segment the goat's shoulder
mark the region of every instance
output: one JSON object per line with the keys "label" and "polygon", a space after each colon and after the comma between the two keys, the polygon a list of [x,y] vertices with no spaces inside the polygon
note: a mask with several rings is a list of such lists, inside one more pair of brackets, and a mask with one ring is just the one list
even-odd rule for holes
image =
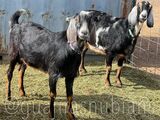
{"label": "goat's shoulder", "polygon": [[110,15],[106,14],[103,15],[99,17],[99,21],[97,22],[96,23],[97,28],[104,27],[108,27],[112,25],[116,22],[122,19],[120,18],[114,17]]}
{"label": "goat's shoulder", "polygon": [[61,38],[66,39],[67,39],[66,35],[66,31],[60,31],[58,32],[52,32],[52,35],[58,37],[59,39],[63,39]]}
{"label": "goat's shoulder", "polygon": [[119,19],[112,24],[111,23],[111,27],[110,25],[111,29],[115,29],[116,31],[120,29],[126,29],[124,30],[128,29],[128,21],[126,19],[122,18]]}

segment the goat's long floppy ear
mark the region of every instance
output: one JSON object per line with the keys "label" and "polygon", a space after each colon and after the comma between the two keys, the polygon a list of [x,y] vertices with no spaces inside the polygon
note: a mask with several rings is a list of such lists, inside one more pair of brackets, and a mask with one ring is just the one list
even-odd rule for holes
{"label": "goat's long floppy ear", "polygon": [[136,25],[137,21],[138,9],[136,5],[135,8],[134,6],[128,16],[128,20],[130,24],[135,25]]}
{"label": "goat's long floppy ear", "polygon": [[147,20],[147,26],[149,27],[153,27],[154,26],[154,22],[153,13],[152,7],[151,7]]}
{"label": "goat's long floppy ear", "polygon": [[77,34],[76,21],[77,23],[76,18],[72,18],[74,19],[70,19],[69,24],[67,31],[67,39],[69,43],[71,43],[75,41],[77,41]]}

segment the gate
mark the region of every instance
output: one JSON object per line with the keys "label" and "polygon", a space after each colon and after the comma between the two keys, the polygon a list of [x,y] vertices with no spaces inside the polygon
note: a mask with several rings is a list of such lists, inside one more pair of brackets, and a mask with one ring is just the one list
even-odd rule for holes
{"label": "gate", "polygon": [[160,12],[159,4],[160,6],[160,1],[150,0],[151,4],[152,2],[153,7],[154,23],[154,27],[150,29],[145,25],[144,25],[139,38],[137,41],[137,42],[134,53],[133,53],[131,62],[133,66],[137,67],[139,69],[146,71],[152,75],[156,77],[160,78],[160,23],[159,18],[160,20],[160,15],[159,10]]}

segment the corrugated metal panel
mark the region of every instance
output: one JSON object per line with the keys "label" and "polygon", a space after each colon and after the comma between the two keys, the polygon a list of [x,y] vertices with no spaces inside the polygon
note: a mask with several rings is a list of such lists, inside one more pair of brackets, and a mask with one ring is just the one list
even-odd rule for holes
{"label": "corrugated metal panel", "polygon": [[[11,15],[18,9],[23,8],[27,8],[32,14],[31,20],[35,22],[43,25],[52,31],[61,31],[67,28],[67,22],[66,24],[65,19],[67,16],[71,16],[75,14],[81,10],[93,9],[100,10],[106,12],[115,16],[121,16],[122,14],[124,4],[124,0],[0,0],[0,39],[2,42],[2,47],[7,49],[9,41],[8,40],[8,33],[9,29],[8,22]],[[2,41],[1,39],[2,37]]]}

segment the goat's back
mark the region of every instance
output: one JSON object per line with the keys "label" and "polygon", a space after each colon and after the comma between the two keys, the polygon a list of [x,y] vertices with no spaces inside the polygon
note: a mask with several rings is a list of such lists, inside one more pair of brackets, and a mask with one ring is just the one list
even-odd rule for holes
{"label": "goat's back", "polygon": [[[67,42],[66,31],[60,32],[55,32],[57,33],[52,32],[40,25],[30,22],[28,23],[16,24],[12,29],[10,33],[11,48],[13,48],[15,52],[11,51],[12,55],[14,54],[12,53],[18,53],[19,59],[21,59],[31,66],[42,70],[47,72],[49,69],[53,69],[53,71],[60,71],[62,75],[63,74],[76,74],[72,71],[76,71],[74,65],[76,65],[80,63],[80,55],[78,55],[70,48],[68,43]],[[68,69],[73,69],[71,70],[70,71],[73,73],[67,72],[70,70]]]}

